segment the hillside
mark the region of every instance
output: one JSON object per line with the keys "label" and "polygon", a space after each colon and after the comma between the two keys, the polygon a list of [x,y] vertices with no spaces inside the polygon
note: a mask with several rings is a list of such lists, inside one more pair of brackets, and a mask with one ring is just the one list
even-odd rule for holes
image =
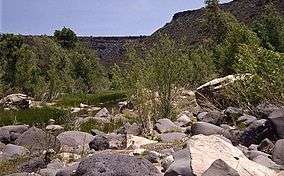
{"label": "hillside", "polygon": [[[166,34],[172,37],[176,40],[184,39],[189,45],[200,42],[204,37],[202,30],[202,20],[204,19],[205,7],[197,10],[190,10],[182,12],[176,13],[173,17],[172,21],[152,34],[151,38],[155,38],[159,34]],[[264,9],[265,4],[269,2],[265,0],[234,0],[234,1],[221,5],[221,9],[234,15],[239,21],[249,24],[254,19],[261,15]],[[282,15],[284,15],[284,0],[273,0],[279,9]]]}

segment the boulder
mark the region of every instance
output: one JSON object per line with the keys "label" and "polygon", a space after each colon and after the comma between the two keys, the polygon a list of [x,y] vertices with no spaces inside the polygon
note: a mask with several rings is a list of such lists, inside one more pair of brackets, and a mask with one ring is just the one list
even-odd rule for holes
{"label": "boulder", "polygon": [[0,106],[4,108],[18,109],[25,109],[29,108],[32,102],[32,98],[27,96],[28,95],[22,94],[11,94],[5,97],[0,100]]}
{"label": "boulder", "polygon": [[105,108],[102,109],[94,116],[100,118],[105,118],[109,119],[110,117],[110,112]]}
{"label": "boulder", "polygon": [[67,132],[60,133],[57,137],[58,140],[60,141],[61,147],[64,150],[62,151],[75,152],[82,152],[82,150],[86,150],[89,149],[89,143],[95,138],[91,134],[83,132],[77,131],[65,131]]}
{"label": "boulder", "polygon": [[242,115],[244,116],[240,116],[237,120],[238,126],[243,127],[245,127],[249,126],[249,125],[257,120],[257,118],[253,116],[247,115]]}
{"label": "boulder", "polygon": [[42,157],[36,157],[29,160],[30,161],[25,162],[18,167],[21,172],[29,172],[27,173],[37,172],[39,170],[47,167],[48,161],[47,161]]}
{"label": "boulder", "polygon": [[258,145],[257,149],[260,151],[270,154],[272,154],[272,152],[274,148],[274,146],[273,142],[266,138],[267,139],[265,139]]}
{"label": "boulder", "polygon": [[192,119],[193,117],[192,113],[186,112],[182,112],[184,113],[179,114],[177,118],[177,124],[182,127],[184,127],[188,126],[192,123]]}
{"label": "boulder", "polygon": [[118,154],[96,154],[92,156],[87,158],[86,158],[81,161],[75,174],[77,176],[103,175],[120,176],[155,176],[161,176],[160,172],[156,169],[154,165],[147,160],[133,156],[122,155]]}
{"label": "boulder", "polygon": [[159,163],[160,161],[161,154],[157,152],[153,151],[147,151],[143,152],[143,154],[144,158],[151,162],[152,163]]}
{"label": "boulder", "polygon": [[41,175],[34,173],[22,172],[20,173],[15,173],[7,175],[5,176],[41,176]]}
{"label": "boulder", "polygon": [[204,112],[200,113],[197,115],[197,119],[198,121],[210,123],[216,125],[220,125],[224,122],[225,118],[226,117],[224,113],[217,111],[212,111],[208,112]]}
{"label": "boulder", "polygon": [[10,159],[14,159],[20,157],[26,156],[30,153],[29,150],[24,147],[11,144],[7,144],[7,145],[3,147],[2,152],[2,154],[0,151],[0,161],[1,159],[1,158],[6,160]]}
{"label": "boulder", "polygon": [[56,152],[58,152],[60,149],[60,144],[59,140],[56,139],[56,137],[50,134],[45,132],[42,130],[35,127],[32,127],[27,131],[22,134],[19,137],[15,142],[16,145],[23,146],[27,148],[30,152],[34,154],[37,153],[41,153],[41,151],[45,150],[52,149]]}
{"label": "boulder", "polygon": [[64,164],[58,159],[54,159],[56,160],[51,161],[47,166],[46,168],[40,170],[39,173],[42,176],[55,176],[59,170],[63,168],[64,166]]}
{"label": "boulder", "polygon": [[279,109],[279,107],[273,104],[267,102],[263,102],[256,106],[255,110],[254,110],[257,117],[263,118],[267,118],[269,115],[270,114],[274,111],[278,109]]}
{"label": "boulder", "polygon": [[273,150],[272,154],[272,158],[274,162],[280,165],[284,165],[284,139],[280,139],[282,140],[278,140],[275,144],[274,150]]}
{"label": "boulder", "polygon": [[247,158],[237,147],[235,147],[230,143],[224,140],[217,136],[213,135],[209,136],[201,135],[197,135],[189,139],[187,143],[187,148],[191,149],[190,150],[191,158],[191,164],[193,171],[197,176],[201,176],[212,164],[216,160],[220,159],[227,163],[230,167],[235,169],[239,174],[241,176],[272,176],[277,175],[275,171],[268,168],[252,161]]}
{"label": "boulder", "polygon": [[178,175],[187,176],[194,176],[191,166],[191,158],[189,149],[184,149],[175,153],[173,157],[174,157],[174,161],[169,167],[166,171],[164,175],[165,176],[180,176]]}
{"label": "boulder", "polygon": [[139,149],[140,148],[144,145],[157,143],[158,141],[151,140],[143,137],[139,136],[128,135],[127,138],[127,148]]}
{"label": "boulder", "polygon": [[273,127],[270,121],[265,119],[263,119],[255,121],[248,126],[244,131],[241,136],[240,141],[241,139],[241,144],[248,147],[249,146],[252,144],[259,144],[262,140],[266,138],[270,139],[274,139],[275,134],[274,133]]}
{"label": "boulder", "polygon": [[8,130],[6,129],[4,129],[0,128],[0,142],[1,142],[5,144],[7,144],[11,142],[10,138],[10,134]]}
{"label": "boulder", "polygon": [[162,142],[166,143],[170,143],[175,142],[182,141],[188,136],[184,133],[176,132],[172,132],[170,133],[163,133],[159,136]]}
{"label": "boulder", "polygon": [[9,131],[9,133],[13,133],[12,132],[21,134],[28,130],[29,128],[29,126],[27,125],[11,125],[7,126],[4,126],[0,128],[0,129],[4,129]]}
{"label": "boulder", "polygon": [[131,124],[127,122],[126,124],[125,124],[119,129],[117,131],[118,134],[128,134],[138,136],[142,134],[142,130],[141,126],[137,125],[139,124],[133,123],[131,126]]}
{"label": "boulder", "polygon": [[241,116],[243,115],[243,110],[239,108],[233,107],[228,107],[224,112],[226,115],[232,119],[237,119]]}
{"label": "boulder", "polygon": [[155,125],[154,129],[155,129],[160,133],[175,132],[183,132],[183,129],[176,125],[169,119],[163,118],[165,119],[159,119]]}
{"label": "boulder", "polygon": [[96,151],[105,150],[110,148],[110,142],[108,138],[106,136],[102,135],[96,135],[94,138],[89,144],[90,149],[94,149]]}
{"label": "boulder", "polygon": [[162,172],[165,172],[170,166],[174,161],[174,159],[172,155],[170,155],[168,156],[163,159],[162,158],[161,165],[163,169]]}
{"label": "boulder", "polygon": [[275,110],[268,116],[270,117],[267,117],[271,120],[277,131],[278,137],[282,139],[284,139],[284,108],[279,109]]}
{"label": "boulder", "polygon": [[216,125],[204,122],[196,122],[198,123],[194,123],[191,128],[191,133],[192,135],[196,135],[200,134],[207,135],[219,134],[221,135],[223,134],[225,130],[220,127],[216,126]]}
{"label": "boulder", "polygon": [[226,163],[223,160],[219,159],[217,160],[215,160],[212,164],[202,175],[203,176],[240,176],[236,170],[231,167]]}
{"label": "boulder", "polygon": [[69,176],[74,175],[79,165],[79,162],[74,162],[76,163],[73,163],[68,166],[63,168],[58,171],[57,172],[55,176]]}
{"label": "boulder", "polygon": [[267,167],[275,170],[279,170],[283,168],[279,165],[278,165],[269,158],[265,156],[261,155],[258,156],[253,159],[253,161]]}
{"label": "boulder", "polygon": [[266,153],[260,151],[254,150],[253,151],[249,151],[246,156],[251,160],[253,160],[257,157],[259,156],[270,157],[270,155]]}

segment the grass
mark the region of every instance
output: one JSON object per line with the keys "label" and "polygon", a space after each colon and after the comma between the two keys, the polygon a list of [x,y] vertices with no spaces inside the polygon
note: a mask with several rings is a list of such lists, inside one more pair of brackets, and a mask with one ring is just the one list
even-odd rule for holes
{"label": "grass", "polygon": [[108,92],[103,92],[95,94],[82,94],[84,93],[78,94],[65,94],[61,96],[57,102],[58,107],[59,106],[70,107],[77,107],[82,103],[90,105],[95,105],[97,106],[103,104],[113,104],[126,99],[126,96],[124,92],[118,91],[106,91]]}
{"label": "grass", "polygon": [[80,131],[86,132],[90,134],[92,129],[96,129],[103,132],[108,133],[110,133],[119,128],[123,126],[124,122],[122,121],[112,121],[108,123],[104,123],[98,122],[94,120],[90,120],[80,125]]}
{"label": "grass", "polygon": [[64,124],[68,118],[67,118],[69,113],[67,111],[60,109],[52,107],[45,107],[41,108],[35,108],[24,110],[17,110],[19,111],[13,110],[8,111],[2,110],[0,110],[0,126],[5,125],[18,124],[37,125],[41,125],[45,124],[50,120],[48,119],[53,119],[59,124]]}
{"label": "grass", "polygon": [[29,160],[31,158],[25,157],[22,157],[18,158],[4,161],[0,161],[0,175],[6,175],[16,173],[21,171],[18,170],[18,166]]}

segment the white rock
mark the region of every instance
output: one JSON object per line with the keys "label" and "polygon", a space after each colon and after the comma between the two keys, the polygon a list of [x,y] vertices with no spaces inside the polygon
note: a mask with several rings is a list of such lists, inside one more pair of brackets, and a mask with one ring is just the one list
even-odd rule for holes
{"label": "white rock", "polygon": [[231,167],[238,171],[241,176],[275,176],[276,172],[268,168],[250,160],[236,147],[229,143],[223,140],[219,137],[214,135],[208,136],[200,135],[196,135],[191,138],[187,143],[190,150],[191,155],[192,159],[192,168],[194,172],[197,176],[201,176],[211,165],[216,159],[221,159],[227,163]]}
{"label": "white rock", "polygon": [[156,143],[159,141],[150,140],[146,138],[138,136],[130,135],[128,135],[127,138],[127,148],[131,146],[132,148],[137,149],[141,148],[141,146],[148,144]]}

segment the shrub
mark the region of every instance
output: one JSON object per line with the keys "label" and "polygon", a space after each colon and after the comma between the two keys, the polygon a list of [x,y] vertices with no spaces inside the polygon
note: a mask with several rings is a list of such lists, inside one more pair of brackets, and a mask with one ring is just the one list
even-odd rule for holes
{"label": "shrub", "polygon": [[63,124],[68,121],[69,116],[68,118],[69,113],[66,111],[61,109],[49,107],[45,107],[41,108],[35,108],[24,110],[8,110],[10,111],[4,110],[0,110],[0,125],[22,124],[33,125],[38,125],[40,126],[48,123],[49,119],[53,119],[59,124]]}

